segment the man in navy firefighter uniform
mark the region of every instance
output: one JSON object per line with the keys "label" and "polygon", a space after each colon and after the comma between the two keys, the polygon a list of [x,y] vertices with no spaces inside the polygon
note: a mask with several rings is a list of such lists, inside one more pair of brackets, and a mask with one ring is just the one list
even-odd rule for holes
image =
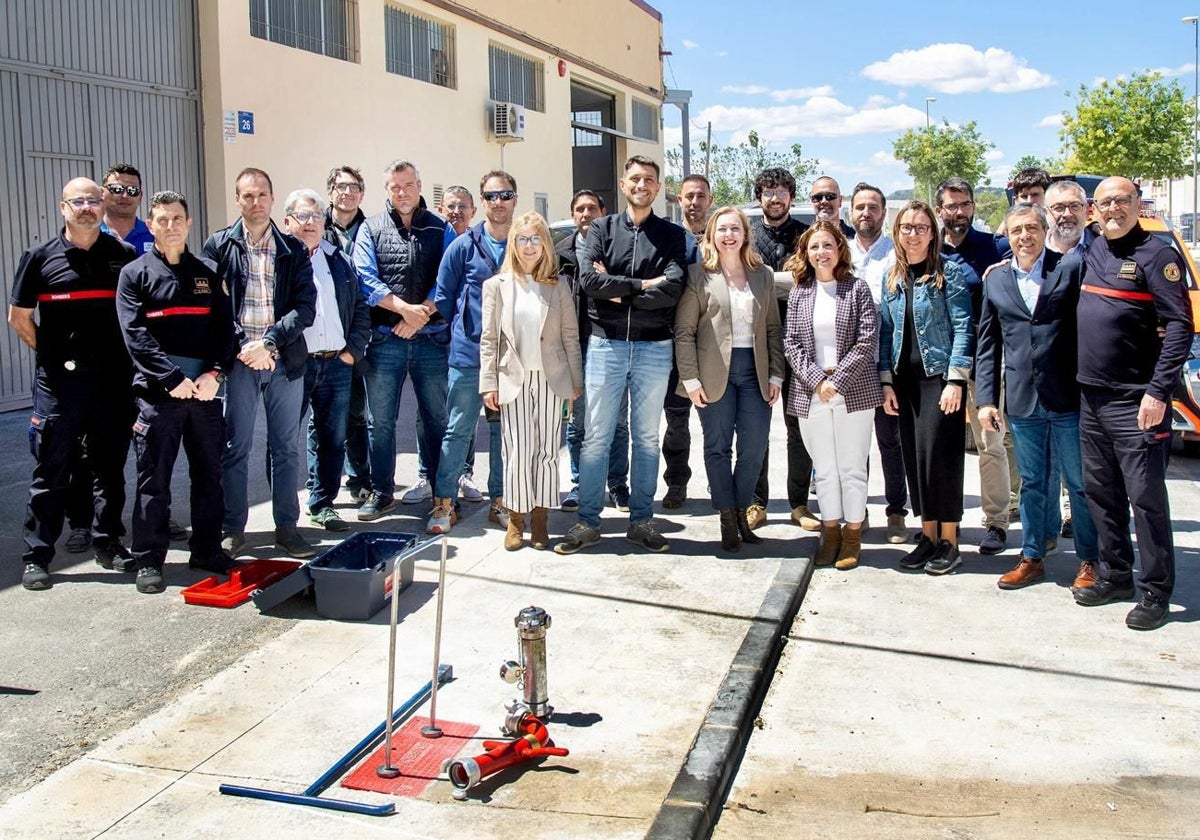
{"label": "man in navy firefighter uniform", "polygon": [[1140,598],[1125,620],[1130,629],[1151,630],[1165,623],[1175,578],[1174,550],[1165,474],[1171,439],[1170,399],[1192,338],[1192,320],[1182,261],[1175,249],[1147,233],[1138,222],[1139,199],[1135,185],[1125,178],[1111,177],[1097,187],[1094,200],[1103,234],[1086,253],[1086,272],[1078,306],[1079,348],[1078,379],[1081,385],[1081,448],[1087,501],[1098,532],[1100,557],[1097,582],[1074,593],[1077,603],[1090,607],[1133,596],[1133,548],[1129,535],[1129,509],[1132,504],[1140,561]]}
{"label": "man in navy firefighter uniform", "polygon": [[137,566],[136,589],[146,594],[164,591],[162,568],[168,547],[172,473],[181,441],[188,455],[191,481],[191,567],[224,574],[237,563],[221,549],[221,525],[224,509],[221,476],[224,424],[217,392],[235,358],[234,325],[230,300],[213,263],[195,256],[185,246],[191,222],[185,198],[176,192],[158,192],[152,197],[148,222],[155,239],[154,249],[121,270],[116,306],[124,338],[135,367],[134,384],[138,413],[133,429],[137,463],[137,488],[133,514],[133,556]]}
{"label": "man in navy firefighter uniform", "polygon": [[63,526],[68,483],[77,467],[82,444],[90,454],[95,516],[92,526],[96,563],[120,571],[132,570],[131,556],[119,540],[124,533],[121,517],[125,499],[124,468],[129,446],[132,405],[130,394],[130,362],[122,341],[114,307],[118,273],[135,255],[131,247],[99,229],[104,208],[100,186],[87,178],[76,178],[65,184],[59,208],[66,225],[59,235],[26,251],[17,267],[8,315],[9,325],[37,355],[29,438],[35,463],[24,526],[23,588],[44,591],[52,586],[48,570]]}

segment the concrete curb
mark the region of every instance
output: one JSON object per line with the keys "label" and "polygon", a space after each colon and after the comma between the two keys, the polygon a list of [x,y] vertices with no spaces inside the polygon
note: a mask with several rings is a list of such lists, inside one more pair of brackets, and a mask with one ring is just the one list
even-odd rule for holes
{"label": "concrete curb", "polygon": [[708,711],[668,794],[646,836],[647,840],[680,840],[684,838],[708,838],[714,829],[754,727],[754,723],[772,680],[787,634],[798,611],[812,576],[812,556],[783,561]]}

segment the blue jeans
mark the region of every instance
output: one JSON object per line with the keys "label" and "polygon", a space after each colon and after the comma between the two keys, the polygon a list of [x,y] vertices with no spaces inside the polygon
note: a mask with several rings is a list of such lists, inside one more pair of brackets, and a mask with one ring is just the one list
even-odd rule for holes
{"label": "blue jeans", "polygon": [[[762,465],[769,433],[771,408],[762,397],[752,349],[738,348],[731,351],[729,379],[725,392],[720,399],[698,410],[703,432],[705,469],[715,510],[744,509],[750,505]],[[732,460],[735,434],[737,455],[736,463]]]}
{"label": "blue jeans", "polygon": [[[440,445],[440,454],[434,474],[433,491],[436,498],[457,498],[459,481],[470,444],[475,440],[477,427],[483,403],[479,388],[480,368],[450,368],[448,375],[448,424]],[[494,500],[503,495],[503,477],[501,437],[489,428],[489,461],[488,494]]]}
{"label": "blue jeans", "polygon": [[300,466],[300,422],[302,414],[304,383],[302,377],[289,382],[281,364],[272,371],[256,371],[237,361],[226,382],[225,403],[226,442],[222,458],[222,480],[225,508],[222,530],[228,533],[244,533],[248,517],[248,463],[253,443],[255,419],[260,395],[265,408],[268,450],[270,454],[272,512],[276,528],[294,527],[299,517],[298,487]]}
{"label": "blue jeans", "polygon": [[308,510],[314,512],[331,506],[339,491],[343,465],[346,452],[346,432],[350,409],[353,368],[335,357],[327,360],[308,358],[304,383],[304,410],[309,416],[307,427],[307,462],[309,491]]}
{"label": "blue jeans", "polygon": [[365,384],[363,375],[353,374],[351,384],[345,446],[345,471],[347,478],[347,486],[352,492],[363,488],[370,489],[369,437],[370,421],[366,406]]}
{"label": "blue jeans", "polygon": [[1023,534],[1022,555],[1034,559],[1042,559],[1047,538],[1057,538],[1057,528],[1061,521],[1058,505],[1059,473],[1067,486],[1071,502],[1075,554],[1081,560],[1096,560],[1099,556],[1097,532],[1084,495],[1078,412],[1052,412],[1039,407],[1032,416],[1026,417],[1008,417],[1022,486],[1019,504]]}
{"label": "blue jeans", "polygon": [[[609,455],[607,478],[607,486],[610,491],[628,486],[629,449],[628,396],[626,392],[618,411],[618,415]],[[585,392],[574,401],[570,417],[566,426],[566,437],[572,483],[576,488],[579,483],[579,471],[580,455],[586,431],[586,422],[587,400]]]}
{"label": "blue jeans", "polygon": [[587,403],[586,432],[580,456],[579,519],[590,527],[598,527],[603,504],[609,457],[620,408],[627,396],[630,409],[630,437],[632,444],[630,483],[630,523],[639,523],[650,519],[656,487],[660,449],[659,432],[663,403],[673,361],[673,343],[669,340],[655,342],[612,340],[592,334],[589,341],[585,377]]}
{"label": "blue jeans", "polygon": [[411,339],[402,339],[392,334],[374,330],[366,354],[371,368],[365,377],[367,404],[371,419],[370,442],[371,487],[386,499],[393,499],[395,486],[395,426],[405,378],[411,375],[427,453],[431,463],[426,465],[436,473],[442,438],[445,432],[447,419],[446,402],[447,394],[448,345],[441,343],[445,335],[419,335]]}

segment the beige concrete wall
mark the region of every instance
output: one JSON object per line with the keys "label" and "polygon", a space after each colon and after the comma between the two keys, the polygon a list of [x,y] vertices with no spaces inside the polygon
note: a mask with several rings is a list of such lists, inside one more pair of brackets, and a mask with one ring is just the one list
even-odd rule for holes
{"label": "beige concrete wall", "polygon": [[[462,183],[476,190],[481,173],[502,166],[518,179],[520,211],[533,209],[535,192],[547,194],[551,219],[567,217],[572,185],[569,116],[571,77],[617,94],[619,128],[628,128],[632,89],[573,66],[560,78],[556,57],[420,0],[397,5],[455,27],[458,89],[450,89],[385,72],[383,0],[362,0],[359,4],[359,61],[354,64],[251,37],[246,0],[214,0],[200,3],[203,100],[209,230],[225,225],[238,216],[232,197],[232,178],[244,166],[258,166],[270,172],[275,186],[277,220],[287,191],[305,185],[322,191],[328,168],[343,162],[362,168],[368,183],[363,208],[369,214],[383,208],[382,168],[394,158],[409,158],[419,166],[427,200],[432,201],[434,184]],[[599,63],[623,50],[631,56],[621,70],[661,81],[657,48],[662,24],[632,3],[629,25],[599,27],[592,6],[611,4],[550,3],[523,0],[505,5],[505,23],[520,30],[550,16],[536,14],[536,7],[555,6],[560,28],[546,27],[540,37],[559,37]],[[489,41],[545,62],[545,112],[526,111],[526,141],[500,146],[486,134]],[[226,144],[222,136],[222,114],[227,110],[254,112],[255,133]],[[618,144],[618,159],[636,152],[662,159],[662,145],[627,141]],[[604,43],[597,33],[612,32],[612,44],[582,44],[584,31]]]}

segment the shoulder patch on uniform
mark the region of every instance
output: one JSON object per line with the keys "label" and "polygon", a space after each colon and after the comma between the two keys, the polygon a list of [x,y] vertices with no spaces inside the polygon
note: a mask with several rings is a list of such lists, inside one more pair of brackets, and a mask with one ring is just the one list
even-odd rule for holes
{"label": "shoulder patch on uniform", "polygon": [[1178,264],[1174,262],[1169,262],[1164,268],[1164,275],[1167,280],[1171,282],[1178,282],[1181,278],[1181,273]]}
{"label": "shoulder patch on uniform", "polygon": [[197,277],[194,280],[194,294],[206,294],[210,293],[210,286],[207,278]]}

